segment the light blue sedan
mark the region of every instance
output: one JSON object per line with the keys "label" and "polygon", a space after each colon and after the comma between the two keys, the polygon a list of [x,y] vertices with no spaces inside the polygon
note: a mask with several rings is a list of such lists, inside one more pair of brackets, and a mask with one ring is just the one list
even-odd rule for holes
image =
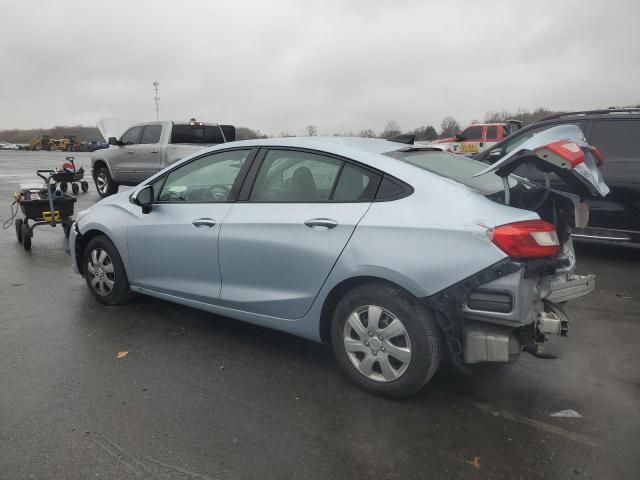
{"label": "light blue sedan", "polygon": [[[411,139],[287,138],[234,142],[203,150],[167,168],[131,190],[114,195],[79,213],[69,238],[74,270],[84,276],[90,292],[103,304],[118,305],[136,292],[332,344],[338,363],[349,378],[365,390],[394,398],[416,392],[429,380],[445,357],[461,370],[476,362],[507,362],[515,359],[522,350],[537,354],[546,334],[566,334],[568,320],[558,304],[593,290],[594,276],[577,276],[569,226],[584,220],[584,208],[578,196],[605,190],[588,146],[581,140],[576,126],[559,142],[541,141],[522,145],[516,160],[506,157],[493,167],[466,158],[411,144]],[[577,195],[555,191],[509,174],[523,158],[540,163],[573,183]]]}

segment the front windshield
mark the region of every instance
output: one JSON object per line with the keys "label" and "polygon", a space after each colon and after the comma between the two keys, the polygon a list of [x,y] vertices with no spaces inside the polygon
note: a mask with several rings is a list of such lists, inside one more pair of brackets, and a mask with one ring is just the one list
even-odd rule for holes
{"label": "front windshield", "polygon": [[[385,155],[405,162],[435,174],[451,179],[475,190],[485,195],[491,195],[503,190],[504,186],[501,178],[494,174],[483,175],[478,177],[473,176],[485,169],[487,165],[481,162],[462,156],[439,151],[427,150],[413,150],[411,151],[399,151],[389,152]],[[509,176],[509,187],[514,187],[518,182],[515,177]]]}

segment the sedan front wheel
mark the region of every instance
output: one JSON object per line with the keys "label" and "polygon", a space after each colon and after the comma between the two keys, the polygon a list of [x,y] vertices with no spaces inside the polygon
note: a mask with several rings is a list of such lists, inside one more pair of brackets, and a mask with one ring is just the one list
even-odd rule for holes
{"label": "sedan front wheel", "polygon": [[385,284],[367,284],[352,290],[339,302],[334,313],[331,330],[332,344],[337,359],[344,372],[352,381],[365,390],[378,395],[395,398],[409,395],[418,391],[434,374],[440,363],[442,348],[441,333],[432,313],[425,309],[408,293]]}
{"label": "sedan front wheel", "polygon": [[126,272],[120,256],[114,244],[105,235],[100,235],[91,239],[85,249],[83,257],[83,272],[88,288],[96,299],[100,302],[107,305],[118,305],[128,300],[132,296]]}

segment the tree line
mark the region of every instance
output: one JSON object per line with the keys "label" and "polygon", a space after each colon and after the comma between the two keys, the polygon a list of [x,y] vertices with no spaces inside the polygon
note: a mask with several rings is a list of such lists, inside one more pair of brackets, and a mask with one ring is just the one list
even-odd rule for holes
{"label": "tree line", "polygon": [[[389,120],[381,131],[376,131],[372,129],[364,129],[357,131],[334,133],[335,136],[355,136],[371,138],[390,138],[404,134],[415,135],[416,141],[432,141],[441,138],[451,137],[460,132],[467,124],[462,124],[452,116],[447,116],[442,121],[438,130],[432,125],[424,125],[407,130],[403,130],[396,120]],[[564,112],[551,110],[544,108],[539,108],[530,112],[521,109],[514,113],[505,110],[498,112],[487,112],[484,117],[483,123],[501,123],[507,120],[520,120],[525,126],[548,116]],[[308,125],[301,134],[308,136],[315,136],[318,130],[316,126]],[[287,131],[281,131],[278,137],[291,137],[297,135]],[[476,119],[469,122],[469,124],[482,123]],[[251,138],[264,138],[262,137],[247,137]]]}
{"label": "tree line", "polygon": [[[403,130],[396,120],[388,120],[381,131],[376,131],[372,129],[363,129],[356,131],[334,133],[335,136],[354,136],[374,138],[390,138],[403,134],[411,134],[416,136],[416,141],[430,141],[440,138],[448,138],[461,131],[468,124],[462,124],[452,116],[447,116],[442,121],[439,129],[427,124],[407,130]],[[0,131],[0,141],[16,143],[28,143],[32,140],[39,139],[42,135],[47,134],[54,138],[62,138],[66,135],[75,134],[80,141],[105,141],[97,128],[85,126],[57,126],[50,129],[32,129],[24,130],[16,129]],[[522,121],[524,125],[530,124],[550,115],[564,113],[560,111],[555,111],[544,108],[538,108],[532,111],[520,109],[514,113],[506,110],[486,112],[483,123],[500,123],[510,119]],[[260,130],[247,127],[236,127],[236,140],[264,138],[270,137]],[[299,135],[314,136],[318,134],[318,128],[314,125],[307,125]],[[298,136],[298,134],[287,131],[282,131],[274,137],[285,137]],[[482,122],[478,120],[471,120],[470,124]]]}

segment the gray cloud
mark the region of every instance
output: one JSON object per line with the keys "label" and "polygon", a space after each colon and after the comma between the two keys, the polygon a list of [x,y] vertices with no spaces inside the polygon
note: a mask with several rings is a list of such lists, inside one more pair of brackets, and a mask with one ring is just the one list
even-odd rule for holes
{"label": "gray cloud", "polygon": [[91,124],[103,116],[148,119],[154,118],[152,81],[160,81],[161,117],[181,119],[192,117],[251,126],[277,135],[281,130],[300,134],[306,124],[317,125],[321,133],[382,129],[386,121],[394,118],[405,130],[424,124],[438,125],[444,116],[453,115],[463,123],[482,116],[489,110],[545,107],[561,109],[591,108],[640,102],[640,36],[634,22],[640,15],[640,3],[636,1],[456,1],[225,1],[86,2],[78,1],[37,2],[25,0],[0,7],[0,128],[51,126],[55,124]]}

